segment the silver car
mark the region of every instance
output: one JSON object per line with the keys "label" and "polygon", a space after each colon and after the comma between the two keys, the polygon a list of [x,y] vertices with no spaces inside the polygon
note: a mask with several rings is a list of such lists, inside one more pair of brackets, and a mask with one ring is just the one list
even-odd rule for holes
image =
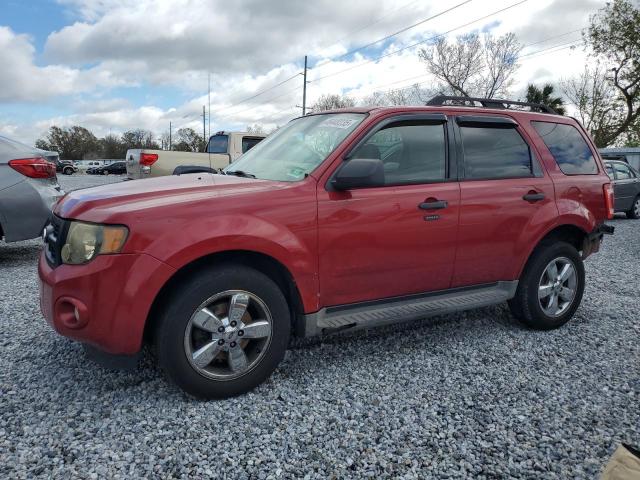
{"label": "silver car", "polygon": [[55,165],[44,159],[40,150],[13,140],[0,135],[0,236],[7,242],[18,241],[37,237],[41,235],[49,217],[53,206],[64,193],[58,184]]}

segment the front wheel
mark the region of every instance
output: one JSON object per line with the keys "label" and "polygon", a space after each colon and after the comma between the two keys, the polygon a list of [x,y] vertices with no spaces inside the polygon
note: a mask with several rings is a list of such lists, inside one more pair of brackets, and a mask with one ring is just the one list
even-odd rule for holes
{"label": "front wheel", "polygon": [[72,175],[73,173],[73,169],[68,167],[63,169],[63,174],[68,175]]}
{"label": "front wheel", "polygon": [[543,243],[533,253],[520,279],[515,297],[508,302],[514,316],[531,328],[546,330],[560,327],[570,320],[581,302],[585,283],[585,275],[583,262],[576,248],[565,242]]}
{"label": "front wheel", "polygon": [[290,315],[286,300],[279,288],[270,278],[258,271],[243,266],[230,266],[201,272],[185,283],[173,294],[160,318],[156,346],[159,363],[173,382],[192,395],[203,398],[224,398],[244,393],[254,388],[268,378],[283,358],[288,344],[290,332]]}
{"label": "front wheel", "polygon": [[633,205],[632,205],[631,209],[626,212],[627,217],[631,219],[636,219],[640,218],[640,196],[638,196],[634,201]]}

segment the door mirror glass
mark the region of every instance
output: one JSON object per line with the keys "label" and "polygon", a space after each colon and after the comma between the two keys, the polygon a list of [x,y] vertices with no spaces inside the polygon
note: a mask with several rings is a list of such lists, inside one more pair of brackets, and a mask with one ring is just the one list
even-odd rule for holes
{"label": "door mirror glass", "polygon": [[383,162],[379,159],[352,158],[341,165],[335,175],[332,181],[333,188],[337,190],[346,190],[358,188],[366,188],[383,186],[385,183],[385,174]]}

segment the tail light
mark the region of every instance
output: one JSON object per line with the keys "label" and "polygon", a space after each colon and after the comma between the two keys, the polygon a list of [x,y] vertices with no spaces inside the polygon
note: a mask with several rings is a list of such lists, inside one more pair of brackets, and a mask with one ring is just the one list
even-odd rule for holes
{"label": "tail light", "polygon": [[139,163],[144,166],[150,166],[154,164],[158,159],[158,154],[145,153],[141,153]]}
{"label": "tail light", "polygon": [[607,219],[613,219],[615,211],[614,210],[614,191],[613,186],[609,183],[603,185],[603,192],[605,201],[605,205],[607,214]]}
{"label": "tail light", "polygon": [[36,157],[34,158],[15,159],[8,162],[9,166],[21,174],[31,178],[56,178],[56,169],[54,164],[47,161],[41,157]]}

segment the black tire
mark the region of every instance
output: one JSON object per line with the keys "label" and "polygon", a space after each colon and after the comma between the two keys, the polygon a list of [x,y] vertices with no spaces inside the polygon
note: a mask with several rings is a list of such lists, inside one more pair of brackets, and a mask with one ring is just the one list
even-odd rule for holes
{"label": "black tire", "polygon": [[105,170],[101,173],[104,175],[108,175],[110,173],[106,170]]}
{"label": "black tire", "polygon": [[[226,265],[210,270],[204,270],[197,273],[173,293],[160,312],[159,322],[155,338],[155,348],[159,363],[170,379],[187,393],[203,399],[226,398],[244,393],[256,387],[269,377],[284,357],[289,340],[291,325],[289,309],[285,297],[275,282],[261,272],[244,266]],[[256,296],[264,302],[272,317],[270,340],[261,356],[254,365],[239,377],[227,380],[209,378],[198,372],[188,359],[185,344],[185,334],[191,318],[201,305],[214,295],[231,290],[240,290],[248,292]]]}
{"label": "black tire", "polygon": [[[575,247],[565,242],[558,241],[550,243],[543,243],[537,247],[531,256],[520,278],[515,297],[508,302],[512,315],[530,328],[541,330],[548,330],[558,328],[570,320],[579,306],[584,292],[585,276],[583,261]],[[538,298],[538,291],[543,274],[548,265],[555,259],[568,259],[575,269],[576,281],[575,293],[573,299],[564,312],[556,316],[549,316],[543,309]]]}
{"label": "black tire", "polygon": [[626,213],[625,211],[626,215],[629,219],[636,219],[640,218],[640,194],[634,201],[634,202],[631,208]]}
{"label": "black tire", "polygon": [[68,167],[63,169],[63,174],[68,175],[72,175],[73,173],[73,169]]}

